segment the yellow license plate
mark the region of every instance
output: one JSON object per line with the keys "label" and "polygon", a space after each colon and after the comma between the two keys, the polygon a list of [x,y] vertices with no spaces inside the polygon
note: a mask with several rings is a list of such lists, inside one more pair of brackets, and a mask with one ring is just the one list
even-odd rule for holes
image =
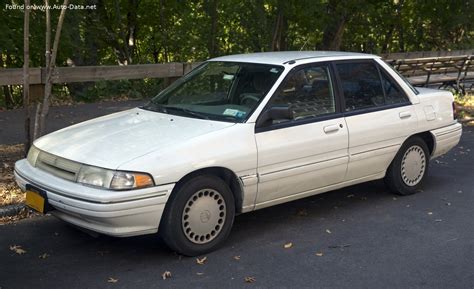
{"label": "yellow license plate", "polygon": [[41,213],[44,213],[45,204],[45,200],[41,195],[36,192],[28,190],[26,192],[26,205],[31,208]]}

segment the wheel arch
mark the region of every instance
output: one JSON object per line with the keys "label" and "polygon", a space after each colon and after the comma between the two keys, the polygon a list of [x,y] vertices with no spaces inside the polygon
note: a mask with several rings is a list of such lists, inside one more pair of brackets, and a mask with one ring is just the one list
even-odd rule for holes
{"label": "wheel arch", "polygon": [[180,190],[181,187],[188,181],[193,178],[203,175],[208,175],[215,176],[223,180],[229,187],[234,196],[235,208],[236,215],[237,214],[242,212],[243,196],[243,189],[242,184],[236,174],[231,170],[227,168],[223,167],[219,167],[211,167],[203,168],[193,171],[189,173],[184,176],[178,181],[173,189],[172,194]]}
{"label": "wheel arch", "polygon": [[[419,137],[425,142],[428,147],[430,156],[432,156],[435,150],[436,143],[435,138],[431,132],[429,131],[423,131],[425,132],[421,132],[408,136],[403,142],[400,146],[397,152],[402,148],[403,144],[413,137]],[[395,154],[391,160],[389,164],[389,166],[391,165],[395,158],[397,154]]]}
{"label": "wheel arch", "polygon": [[421,132],[413,135],[406,139],[412,138],[410,137],[416,136],[420,137],[425,142],[428,147],[430,155],[431,156],[432,156],[435,150],[435,146],[436,144],[435,139],[433,135],[430,131],[424,131],[426,132]]}

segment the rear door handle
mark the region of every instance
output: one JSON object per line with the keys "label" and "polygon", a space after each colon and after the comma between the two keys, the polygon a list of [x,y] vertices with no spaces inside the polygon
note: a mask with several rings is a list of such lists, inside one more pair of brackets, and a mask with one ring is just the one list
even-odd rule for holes
{"label": "rear door handle", "polygon": [[325,126],[323,129],[325,133],[329,133],[334,132],[339,130],[339,126],[338,124],[334,124],[334,125]]}
{"label": "rear door handle", "polygon": [[399,115],[400,119],[408,118],[411,117],[411,112],[407,111],[403,112],[400,112]]}

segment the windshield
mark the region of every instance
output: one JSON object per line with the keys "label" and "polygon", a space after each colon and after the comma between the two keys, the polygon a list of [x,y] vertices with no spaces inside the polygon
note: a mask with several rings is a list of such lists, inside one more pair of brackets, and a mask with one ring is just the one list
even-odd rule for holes
{"label": "windshield", "polygon": [[274,84],[284,69],[282,66],[229,62],[216,62],[212,61],[205,63],[180,79],[164,90],[143,107],[144,109],[191,117],[223,121],[244,122],[258,105]]}

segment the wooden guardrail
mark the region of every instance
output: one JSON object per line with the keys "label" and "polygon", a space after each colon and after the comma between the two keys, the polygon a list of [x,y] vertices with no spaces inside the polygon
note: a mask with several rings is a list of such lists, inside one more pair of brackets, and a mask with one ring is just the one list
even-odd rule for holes
{"label": "wooden guardrail", "polygon": [[[474,48],[473,50],[416,52],[387,54],[381,55],[384,59],[415,85],[421,86],[436,85],[440,87],[451,87],[462,93],[473,89],[474,75]],[[95,66],[59,67],[54,69],[52,79],[53,83],[66,83],[109,80],[153,78],[176,79],[201,63],[167,63],[165,64],[146,64],[122,66]],[[23,81],[23,68],[0,68],[0,85],[21,85]],[[30,68],[30,84],[40,92],[46,81],[46,72],[44,68]]]}
{"label": "wooden guardrail", "polygon": [[[167,63],[165,64],[148,64],[121,66],[91,66],[69,67],[58,67],[54,69],[52,77],[53,83],[64,83],[109,80],[132,79],[155,78],[172,78],[179,77],[186,73],[200,63]],[[4,69],[0,68],[0,85],[19,85],[23,84],[23,69],[19,68],[14,68]],[[30,68],[30,84],[34,85],[39,84],[45,84],[46,78],[46,72],[45,68]]]}

